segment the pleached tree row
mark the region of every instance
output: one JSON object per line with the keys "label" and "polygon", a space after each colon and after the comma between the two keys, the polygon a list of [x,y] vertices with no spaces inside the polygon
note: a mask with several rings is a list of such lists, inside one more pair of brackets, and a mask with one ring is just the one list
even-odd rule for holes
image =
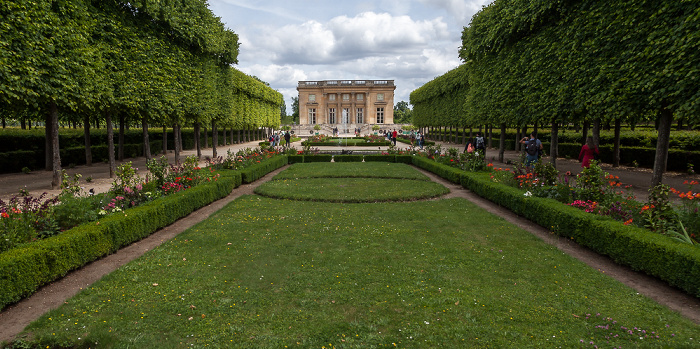
{"label": "pleached tree row", "polygon": [[[427,126],[456,126],[499,125],[501,129],[531,125],[551,125],[551,155],[556,156],[558,125],[572,123],[591,124],[594,138],[598,136],[601,124],[614,124],[616,135],[620,132],[621,124],[654,121],[659,125],[653,184],[660,183],[666,164],[671,124],[674,120],[692,124],[700,123],[700,8],[697,1],[643,0],[602,1],[598,0],[497,0],[476,13],[468,27],[464,28],[459,52],[463,65],[416,90],[411,96],[416,124]],[[615,152],[619,154],[619,135],[615,145]],[[456,101],[437,101],[441,99],[456,99]],[[464,81],[458,85],[452,81]]]}
{"label": "pleached tree row", "polygon": [[205,127],[211,126],[235,127],[240,130],[255,130],[279,125],[279,107],[283,102],[282,95],[232,67],[237,61],[239,45],[238,36],[222,24],[221,20],[212,13],[205,0],[160,1],[156,0],[127,1],[113,0],[51,0],[47,1],[10,0],[0,3],[0,16],[4,19],[0,29],[0,111],[4,114],[38,113],[46,119],[47,167],[54,170],[53,185],[59,185],[60,163],[58,136],[58,121],[84,123],[86,138],[86,155],[89,159],[89,125],[97,120],[107,124],[111,171],[115,168],[112,134],[112,123],[141,124],[144,130],[144,155],[151,157],[147,129],[149,125],[173,127],[176,131],[183,126]]}

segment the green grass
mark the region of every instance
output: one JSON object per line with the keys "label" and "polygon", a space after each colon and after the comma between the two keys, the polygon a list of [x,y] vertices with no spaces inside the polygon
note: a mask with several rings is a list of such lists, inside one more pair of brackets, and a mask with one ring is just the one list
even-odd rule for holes
{"label": "green grass", "polygon": [[646,347],[694,348],[700,345],[700,327],[629,288],[462,198],[398,203],[339,204],[271,199],[252,195],[239,198],[203,222],[112,273],[35,322],[24,331],[41,347],[174,348],[230,347],[243,348],[364,348],[387,347],[416,348],[439,347],[461,348]]}
{"label": "green grass", "polygon": [[420,180],[429,181],[428,177],[417,171],[412,167],[406,164],[398,163],[367,162],[361,163],[348,163],[338,162],[336,163],[312,163],[294,164],[284,171],[274,177],[275,180],[287,179],[310,178],[337,178],[341,177],[348,178],[383,178],[406,179]]}
{"label": "green grass", "polygon": [[304,178],[300,179],[275,180],[263,184],[255,189],[255,193],[266,197],[307,201],[317,201],[343,203],[382,202],[391,201],[407,201],[432,198],[449,193],[449,189],[437,183],[427,181],[374,178]]}

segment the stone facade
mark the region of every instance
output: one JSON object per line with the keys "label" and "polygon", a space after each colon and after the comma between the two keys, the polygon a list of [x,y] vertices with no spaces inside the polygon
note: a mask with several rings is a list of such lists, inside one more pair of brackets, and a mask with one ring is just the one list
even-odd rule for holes
{"label": "stone facade", "polygon": [[396,87],[393,80],[327,80],[323,81],[300,81],[298,85],[299,111],[300,125],[308,125],[319,124],[337,128],[344,133],[354,129],[376,124],[382,125],[393,124],[394,91]]}

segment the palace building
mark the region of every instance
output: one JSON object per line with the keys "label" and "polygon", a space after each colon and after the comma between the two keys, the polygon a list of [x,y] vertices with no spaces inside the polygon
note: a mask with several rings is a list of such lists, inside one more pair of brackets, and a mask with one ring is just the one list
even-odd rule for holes
{"label": "palace building", "polygon": [[393,124],[393,112],[395,84],[393,80],[325,80],[323,81],[302,81],[298,82],[299,113],[300,125],[326,124],[332,127],[341,127],[345,129],[355,129],[370,124]]}

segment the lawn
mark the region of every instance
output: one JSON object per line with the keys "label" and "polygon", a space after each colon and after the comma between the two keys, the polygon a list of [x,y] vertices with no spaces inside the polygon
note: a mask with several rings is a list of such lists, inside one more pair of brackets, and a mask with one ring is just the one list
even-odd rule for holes
{"label": "lawn", "polygon": [[[252,195],[239,198],[203,222],[102,279],[25,329],[43,347],[126,347],[351,348],[384,347],[420,348],[441,346],[454,348],[631,347],[699,347],[700,327],[503,220],[460,198],[413,202],[349,204],[280,200]],[[418,181],[404,181],[409,188]]]}
{"label": "lawn", "polygon": [[336,162],[332,163],[314,163],[294,164],[284,171],[274,177],[275,180],[287,179],[310,178],[379,178],[408,179],[429,181],[428,177],[417,171],[407,164],[399,163],[367,162],[360,163],[348,162]]}

